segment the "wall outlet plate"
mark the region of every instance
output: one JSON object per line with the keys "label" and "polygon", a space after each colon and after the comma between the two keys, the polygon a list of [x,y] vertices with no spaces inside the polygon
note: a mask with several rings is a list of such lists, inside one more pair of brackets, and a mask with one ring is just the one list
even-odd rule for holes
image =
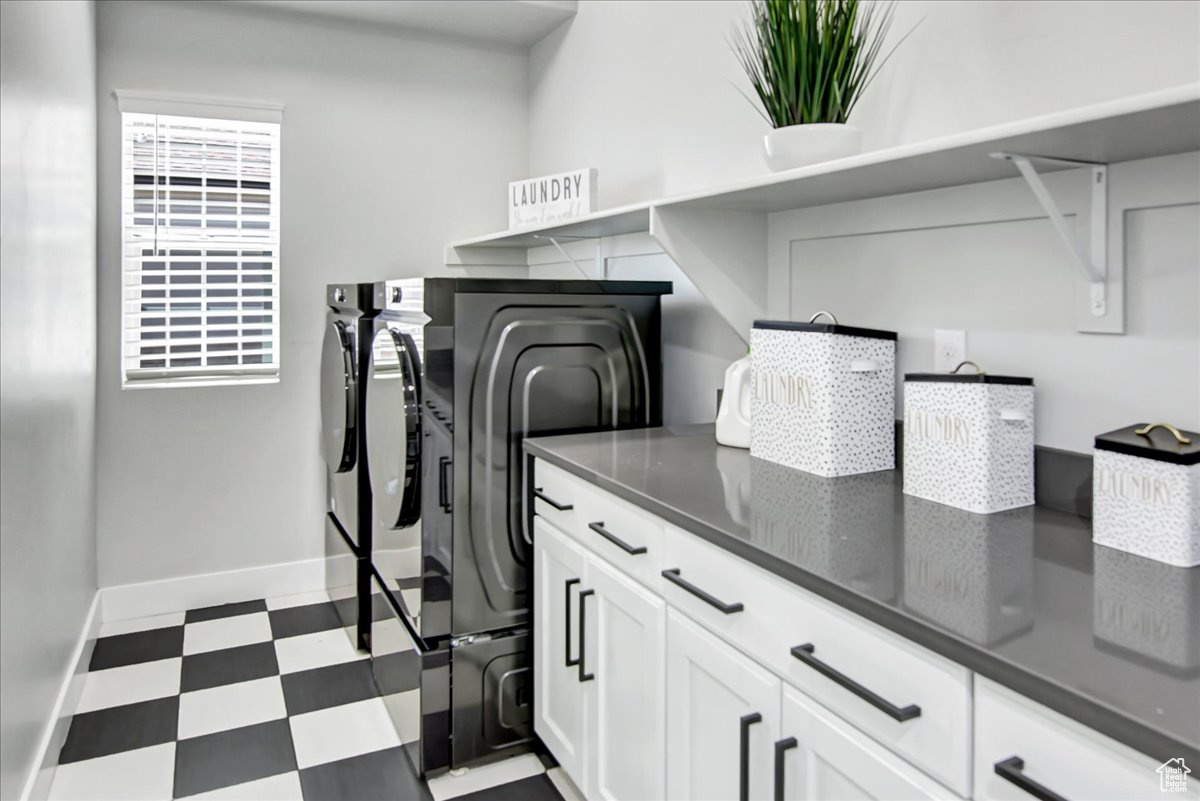
{"label": "wall outlet plate", "polygon": [[934,372],[949,372],[966,359],[966,332],[959,330],[945,330],[939,329],[934,331]]}

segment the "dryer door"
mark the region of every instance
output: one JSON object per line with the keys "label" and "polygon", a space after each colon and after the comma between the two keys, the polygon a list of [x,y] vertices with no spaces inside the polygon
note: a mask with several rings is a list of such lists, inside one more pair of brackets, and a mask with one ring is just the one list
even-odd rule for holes
{"label": "dryer door", "polygon": [[416,344],[410,334],[385,326],[374,335],[366,381],[366,409],[367,463],[377,519],[386,530],[412,526],[420,516],[421,435],[420,416],[420,361]]}
{"label": "dryer door", "polygon": [[342,320],[334,320],[327,325],[322,346],[321,375],[322,450],[324,459],[331,472],[340,473],[352,469],[355,460],[356,392],[354,346],[351,330]]}

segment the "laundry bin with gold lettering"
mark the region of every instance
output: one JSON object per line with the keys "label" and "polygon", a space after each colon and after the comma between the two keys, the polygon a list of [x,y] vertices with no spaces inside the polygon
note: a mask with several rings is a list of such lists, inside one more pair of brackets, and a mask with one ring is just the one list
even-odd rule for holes
{"label": "laundry bin with gold lettering", "polygon": [[[895,380],[896,332],[841,325],[832,316],[822,311],[807,323],[786,321],[754,321],[751,333],[752,391],[750,455],[822,476],[831,477],[894,469],[895,459]],[[828,316],[831,322],[816,322],[821,316]]]}
{"label": "laundry bin with gold lettering", "polygon": [[971,365],[973,372],[905,374],[904,403],[903,489],[906,494],[977,513],[993,513],[1034,504],[1034,387],[1033,378],[987,374],[968,361],[955,370]]}
{"label": "laundry bin with gold lettering", "polygon": [[1200,566],[1200,434],[1176,429],[1168,423],[1133,425],[1097,436],[1094,443],[1093,502],[1093,539],[1096,543],[1180,567]]}

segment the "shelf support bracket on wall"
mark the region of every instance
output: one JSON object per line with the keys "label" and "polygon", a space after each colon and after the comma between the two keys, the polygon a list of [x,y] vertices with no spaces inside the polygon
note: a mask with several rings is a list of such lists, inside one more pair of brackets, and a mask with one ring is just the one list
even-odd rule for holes
{"label": "shelf support bracket on wall", "polygon": [[[1105,317],[1108,312],[1107,284],[1108,202],[1107,164],[1095,162],[1004,152],[989,154],[994,158],[1010,161],[1016,166],[1059,234],[1071,251],[1090,286],[1089,308],[1093,317]],[[1064,216],[1047,189],[1032,162],[1035,161],[1066,166],[1090,168],[1091,211],[1090,224],[1090,245],[1087,251],[1081,250]]]}
{"label": "shelf support bracket on wall", "polygon": [[586,278],[591,278],[575,259],[565,250],[558,239],[574,241],[594,240],[596,250],[595,259],[597,280],[607,280],[607,264],[603,257],[602,250],[602,237],[573,236],[563,235],[558,236],[538,234],[532,234],[533,238],[547,241],[555,247],[576,269],[582,275]]}

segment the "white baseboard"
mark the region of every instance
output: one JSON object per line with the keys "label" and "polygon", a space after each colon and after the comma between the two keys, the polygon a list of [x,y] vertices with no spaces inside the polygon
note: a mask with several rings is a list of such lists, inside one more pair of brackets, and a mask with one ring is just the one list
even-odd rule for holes
{"label": "white baseboard", "polygon": [[50,717],[39,741],[33,766],[23,788],[21,799],[25,801],[40,801],[48,797],[59,753],[66,740],[70,721],[75,712],[82,693],[84,677],[100,627],[101,592],[97,591],[94,595],[78,640],[74,648]]}
{"label": "white baseboard", "polygon": [[325,572],[324,559],[308,560],[181,577],[102,588],[102,621],[107,622],[182,611],[209,606],[307,592],[325,590]]}

